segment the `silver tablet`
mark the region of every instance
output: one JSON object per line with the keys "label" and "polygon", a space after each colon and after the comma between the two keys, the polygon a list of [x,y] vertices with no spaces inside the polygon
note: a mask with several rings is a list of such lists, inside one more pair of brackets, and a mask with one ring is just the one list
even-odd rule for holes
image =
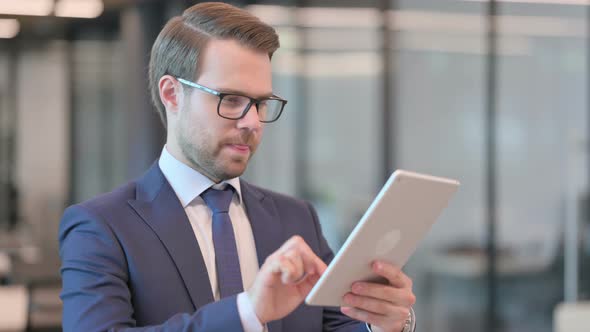
{"label": "silver tablet", "polygon": [[325,271],[306,298],[305,302],[310,305],[333,306],[345,306],[342,298],[351,288],[352,283],[356,281],[366,281],[385,282],[371,271],[371,263],[375,260],[384,260],[403,267],[422,239],[446,206],[460,185],[458,181],[405,171],[397,170],[390,177]]}

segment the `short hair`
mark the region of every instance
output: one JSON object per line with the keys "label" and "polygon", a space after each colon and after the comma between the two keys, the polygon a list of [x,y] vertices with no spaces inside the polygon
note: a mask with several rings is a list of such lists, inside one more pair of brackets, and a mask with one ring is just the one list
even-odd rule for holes
{"label": "short hair", "polygon": [[212,38],[224,40],[235,40],[244,46],[255,50],[268,53],[269,59],[280,46],[278,36],[275,29],[247,11],[225,3],[213,2],[205,2],[193,6],[185,10],[181,16],[177,16],[169,20],[160,32],[153,45],[149,65],[149,82],[152,101],[158,112],[165,127],[167,126],[166,117],[166,111],[160,99],[159,92],[159,79],[166,74],[177,77],[196,80],[198,76],[201,53]]}

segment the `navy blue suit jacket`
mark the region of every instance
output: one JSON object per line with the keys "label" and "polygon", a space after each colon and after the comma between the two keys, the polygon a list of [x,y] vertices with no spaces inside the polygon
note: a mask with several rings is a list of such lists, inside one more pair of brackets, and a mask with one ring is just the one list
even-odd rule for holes
{"label": "navy blue suit jacket", "polygon": [[[139,179],[113,191],[67,209],[60,224],[59,236],[63,289],[61,295],[64,304],[63,327],[65,332],[121,331],[242,331],[235,296],[214,302],[207,271],[196,238],[179,200],[156,163]],[[324,238],[314,209],[306,202],[262,189],[241,181],[241,191],[254,236],[258,259],[261,264],[290,237],[296,234],[302,236],[315,253],[327,263],[332,259],[333,255]],[[270,332],[331,331],[367,331],[364,324],[350,319],[340,313],[338,308],[312,307],[302,304],[286,318],[268,323]]]}

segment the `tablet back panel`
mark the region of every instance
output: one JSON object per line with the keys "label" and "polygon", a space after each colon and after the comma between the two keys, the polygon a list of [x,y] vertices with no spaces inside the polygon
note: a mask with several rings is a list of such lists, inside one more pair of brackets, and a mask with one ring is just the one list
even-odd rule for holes
{"label": "tablet back panel", "polygon": [[370,280],[378,282],[384,282],[371,271],[370,263],[377,259],[388,261],[402,268],[416,248],[418,244],[447,205],[460,184],[454,180],[435,177],[401,170],[397,170],[390,177],[352,232],[323,275],[306,298],[306,303],[313,305],[334,306],[344,306],[342,296],[349,291],[353,281]]}

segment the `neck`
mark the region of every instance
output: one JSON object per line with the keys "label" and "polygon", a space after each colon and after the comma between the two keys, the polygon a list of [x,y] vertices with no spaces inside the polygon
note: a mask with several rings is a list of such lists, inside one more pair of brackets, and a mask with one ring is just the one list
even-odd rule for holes
{"label": "neck", "polygon": [[169,141],[168,140],[165,147],[168,152],[175,158],[184,164],[190,167],[196,171],[202,174],[216,184],[222,182],[223,180],[205,169],[199,166],[198,163],[192,161],[185,157],[178,145]]}

